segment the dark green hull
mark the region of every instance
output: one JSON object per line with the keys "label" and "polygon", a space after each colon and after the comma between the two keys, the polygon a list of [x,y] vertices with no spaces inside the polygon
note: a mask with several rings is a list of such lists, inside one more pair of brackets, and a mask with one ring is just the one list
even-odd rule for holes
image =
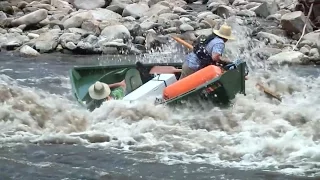
{"label": "dark green hull", "polygon": [[[88,93],[88,88],[97,81],[103,82],[109,84],[120,82],[126,78],[126,74],[130,69],[136,70],[139,72],[142,83],[143,84],[147,82],[153,78],[153,75],[148,72],[155,66],[173,66],[176,68],[181,69],[182,63],[155,63],[151,64],[141,64],[106,66],[75,67],[69,71],[72,88],[72,92],[77,101],[91,111],[97,107],[89,102],[93,102]],[[246,73],[245,71],[246,63],[243,62],[238,65],[236,69],[230,70],[219,77],[214,79],[192,90],[173,99],[165,101],[160,100],[155,102],[157,104],[180,105],[187,101],[188,102],[198,101],[199,99],[209,101],[215,104],[226,105],[234,98],[237,93],[245,94],[245,77]],[[213,87],[214,91],[208,92],[208,87]],[[180,73],[175,73],[177,80],[180,76]]]}

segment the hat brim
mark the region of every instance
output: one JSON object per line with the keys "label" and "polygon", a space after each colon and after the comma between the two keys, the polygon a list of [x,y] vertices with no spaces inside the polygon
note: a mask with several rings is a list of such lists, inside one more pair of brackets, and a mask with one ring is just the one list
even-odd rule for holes
{"label": "hat brim", "polygon": [[213,30],[213,33],[220,37],[230,40],[235,40],[235,37],[231,35],[232,36],[227,36],[220,34],[218,30]]}
{"label": "hat brim", "polygon": [[108,85],[104,83],[101,84],[104,86],[104,90],[101,94],[100,92],[99,94],[94,91],[94,84],[90,86],[88,91],[89,93],[89,95],[92,99],[99,100],[103,99],[109,96],[111,92],[111,91]]}

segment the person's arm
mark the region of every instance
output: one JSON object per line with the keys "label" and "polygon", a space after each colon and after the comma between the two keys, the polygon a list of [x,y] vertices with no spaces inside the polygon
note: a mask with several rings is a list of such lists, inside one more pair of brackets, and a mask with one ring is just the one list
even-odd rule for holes
{"label": "person's arm", "polygon": [[222,61],[223,62],[229,63],[231,61],[226,58],[223,58],[222,56],[224,49],[225,45],[223,43],[219,43],[214,45],[213,44],[212,51],[212,60],[216,62]]}
{"label": "person's arm", "polygon": [[124,87],[126,86],[124,80],[122,81],[117,83],[109,84],[107,85],[111,88],[120,87],[126,88]]}

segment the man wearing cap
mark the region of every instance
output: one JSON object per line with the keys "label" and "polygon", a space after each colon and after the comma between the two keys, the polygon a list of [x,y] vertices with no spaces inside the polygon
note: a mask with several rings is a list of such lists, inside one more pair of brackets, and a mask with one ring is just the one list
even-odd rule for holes
{"label": "man wearing cap", "polygon": [[208,37],[208,38],[205,42],[204,47],[195,46],[192,52],[188,54],[185,61],[182,66],[182,70],[180,78],[181,79],[192,74],[197,71],[207,66],[207,65],[221,63],[219,62],[225,63],[229,63],[231,62],[227,59],[222,57],[223,51],[224,53],[225,43],[229,40],[234,40],[234,38],[231,34],[231,27],[225,24],[223,24],[220,28],[219,30],[213,30],[213,34],[212,38]]}

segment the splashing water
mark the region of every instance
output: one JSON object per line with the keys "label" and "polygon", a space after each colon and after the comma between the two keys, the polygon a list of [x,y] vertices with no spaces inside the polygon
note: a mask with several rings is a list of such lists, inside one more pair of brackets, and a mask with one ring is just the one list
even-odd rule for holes
{"label": "splashing water", "polygon": [[[16,143],[57,143],[80,144],[92,147],[114,148],[126,150],[154,153],[160,161],[168,164],[193,162],[210,164],[229,167],[248,168],[259,168],[295,174],[317,175],[320,157],[319,132],[319,123],[320,119],[319,110],[320,97],[319,93],[320,77],[301,77],[287,67],[282,67],[274,71],[265,70],[266,63],[259,62],[252,52],[256,49],[262,48],[264,44],[255,44],[249,37],[250,29],[231,19],[230,23],[236,32],[237,41],[229,42],[227,46],[233,51],[228,52],[228,57],[235,57],[240,55],[247,61],[251,68],[250,77],[246,84],[247,95],[237,95],[229,109],[211,108],[205,103],[189,109],[173,109],[163,106],[154,106],[149,101],[130,104],[120,101],[105,102],[99,109],[89,112],[63,97],[35,89],[19,86],[13,80],[4,75],[0,76],[0,126],[1,130],[0,139],[1,145]],[[282,94],[284,98],[282,102],[267,98],[264,94],[256,89],[255,84],[259,81],[269,84],[272,89]],[[244,48],[243,52],[239,47]]]}

